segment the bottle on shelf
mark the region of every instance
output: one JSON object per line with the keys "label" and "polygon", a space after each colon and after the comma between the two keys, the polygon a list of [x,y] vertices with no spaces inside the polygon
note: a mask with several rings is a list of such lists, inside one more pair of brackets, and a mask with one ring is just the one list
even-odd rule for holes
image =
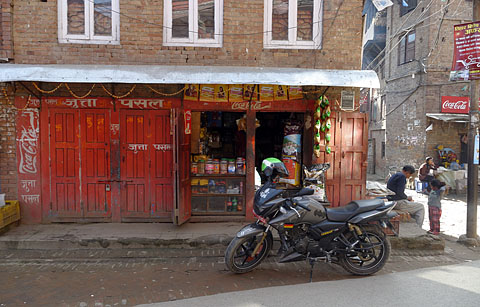
{"label": "bottle on shelf", "polygon": [[243,207],[242,202],[240,199],[240,197],[237,201],[237,211],[243,211]]}
{"label": "bottle on shelf", "polygon": [[236,210],[237,212],[237,198],[235,197],[233,197],[232,203],[232,207],[231,211],[235,212]]}

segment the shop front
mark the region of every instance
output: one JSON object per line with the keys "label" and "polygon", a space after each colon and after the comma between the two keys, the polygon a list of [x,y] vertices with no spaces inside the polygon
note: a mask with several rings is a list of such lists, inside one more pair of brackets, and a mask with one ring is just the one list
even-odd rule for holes
{"label": "shop front", "polygon": [[[188,221],[251,221],[256,178],[262,159],[273,156],[283,160],[292,173],[281,185],[287,190],[299,189],[302,185],[301,164],[330,163],[325,182],[326,197],[332,206],[339,206],[364,195],[366,173],[367,119],[354,108],[344,109],[344,96],[353,96],[353,108],[358,103],[358,81],[353,77],[363,73],[351,71],[343,78],[324,77],[321,70],[317,80],[303,79],[305,70],[278,70],[261,74],[254,67],[251,72],[239,68],[238,76],[219,67],[216,74],[202,74],[200,68],[194,75],[190,72],[155,80],[144,76],[144,83],[163,84],[170,77],[171,90],[181,88],[177,95],[155,98],[143,98],[137,93],[127,97],[57,97],[46,95],[39,97],[24,93],[16,96],[17,116],[17,146],[18,192],[25,223],[72,222],[173,222],[178,225]],[[57,82],[66,78],[52,73],[52,79],[25,80],[30,89],[40,81]],[[87,81],[79,68],[82,81],[103,82],[108,72]],[[363,86],[375,86],[377,79],[371,76],[372,80],[363,82]],[[324,104],[327,97],[331,104]]]}

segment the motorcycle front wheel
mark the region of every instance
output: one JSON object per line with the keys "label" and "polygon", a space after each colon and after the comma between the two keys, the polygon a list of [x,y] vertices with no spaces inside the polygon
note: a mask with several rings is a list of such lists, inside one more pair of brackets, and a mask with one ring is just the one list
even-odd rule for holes
{"label": "motorcycle front wheel", "polygon": [[360,275],[364,276],[373,274],[381,270],[389,258],[391,247],[390,243],[383,232],[378,227],[372,226],[368,226],[363,229],[363,233],[360,237],[360,241],[355,246],[353,251],[350,251],[340,256],[340,265],[347,271],[355,275]]}
{"label": "motorcycle front wheel", "polygon": [[238,274],[250,272],[251,271],[260,264],[269,253],[273,244],[273,239],[270,231],[254,256],[253,253],[263,234],[259,234],[259,235],[240,238],[236,237],[232,240],[227,248],[225,255],[225,262],[228,269],[233,272]]}

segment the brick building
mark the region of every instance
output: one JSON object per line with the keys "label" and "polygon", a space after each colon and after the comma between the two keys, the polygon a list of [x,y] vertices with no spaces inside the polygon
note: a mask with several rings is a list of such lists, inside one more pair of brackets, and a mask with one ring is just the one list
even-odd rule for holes
{"label": "brick building", "polygon": [[[386,175],[390,168],[397,170],[407,163],[419,167],[427,156],[433,156],[436,163],[441,162],[436,147],[441,144],[444,148],[451,148],[461,161],[462,155],[460,137],[467,132],[468,115],[456,114],[442,107],[442,103],[468,99],[470,92],[469,82],[450,82],[449,78],[453,54],[453,25],[472,21],[473,1],[430,1],[410,0],[408,1],[393,1],[393,5],[384,9],[382,14],[375,10],[369,12],[377,18],[376,22],[386,26],[385,48],[369,58],[364,57],[364,68],[377,70],[382,85],[379,91],[373,90],[368,111],[370,115],[369,141],[371,162],[375,165],[370,171],[380,175]],[[371,5],[371,1],[366,1],[366,8]]]}
{"label": "brick building", "polygon": [[[334,206],[364,194],[365,168],[364,115],[345,111],[357,110],[360,87],[375,87],[378,83],[375,73],[358,71],[361,61],[362,1],[275,1],[191,0],[123,1],[117,0],[94,2],[85,0],[29,1],[2,0],[1,30],[0,103],[0,192],[21,202],[23,220],[31,223],[65,221],[170,221],[172,214],[177,216],[176,222],[181,223],[192,215],[199,220],[240,220],[252,218],[254,171],[260,155],[255,145],[262,143],[255,131],[255,117],[266,125],[277,118],[302,120],[302,158],[305,163],[331,162],[332,168],[327,174],[327,193]],[[190,166],[196,149],[195,125],[215,124],[214,114],[221,114],[223,121],[246,118],[245,146],[236,157],[246,159],[246,174],[219,180],[235,194],[222,202],[243,202],[243,209],[235,213],[211,211],[201,203],[197,208],[192,196]],[[332,141],[327,143],[323,132],[317,143],[313,142],[316,99],[321,95],[327,95],[331,102]],[[225,88],[231,92],[225,101],[204,99],[208,88],[216,95]],[[246,99],[246,83],[256,85],[255,98]],[[243,92],[239,101],[233,101],[233,88]],[[246,186],[243,192],[234,189],[240,180]],[[284,86],[290,96],[277,99]],[[275,100],[262,92],[275,89]],[[193,92],[198,94],[191,102]]]}

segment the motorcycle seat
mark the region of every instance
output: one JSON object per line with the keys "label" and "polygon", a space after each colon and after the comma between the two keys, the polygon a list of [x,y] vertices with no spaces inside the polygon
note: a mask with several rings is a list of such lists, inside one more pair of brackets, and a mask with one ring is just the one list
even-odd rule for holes
{"label": "motorcycle seat", "polygon": [[359,200],[353,201],[346,205],[347,206],[332,208],[326,208],[326,213],[328,220],[336,222],[342,222],[347,221],[354,216],[361,213],[373,210],[384,205],[384,201],[381,199],[373,199],[369,200]]}

